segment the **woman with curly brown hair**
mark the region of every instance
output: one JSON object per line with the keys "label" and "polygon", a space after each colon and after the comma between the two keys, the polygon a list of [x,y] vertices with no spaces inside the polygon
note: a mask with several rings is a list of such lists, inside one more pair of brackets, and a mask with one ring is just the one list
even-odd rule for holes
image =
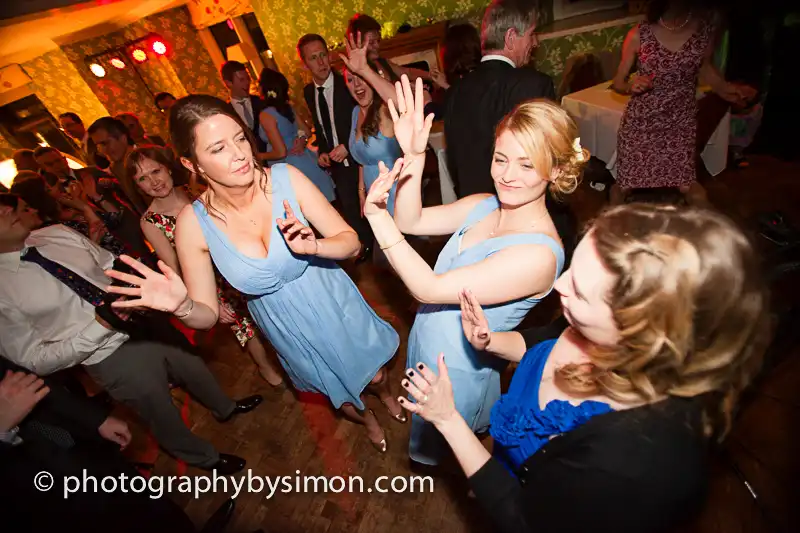
{"label": "woman with curly brown hair", "polygon": [[[423,117],[422,82],[418,79],[415,94],[406,76],[390,104],[395,134],[404,154],[391,172],[387,170],[372,186],[364,210],[377,240],[397,274],[421,305],[408,339],[408,365],[435,364],[436,356],[443,351],[450,356],[457,407],[472,431],[484,432],[489,424],[489,412],[500,395],[501,361],[473,350],[463,338],[458,298],[463,287],[470,287],[482,303],[492,306],[488,313],[493,330],[511,331],[550,291],[564,264],[564,247],[545,204],[546,189],[567,195],[574,190],[588,156],[578,143],[576,123],[559,107],[547,101],[530,101],[519,105],[498,125],[491,174],[497,194],[475,194],[446,205],[422,208],[421,179],[432,116]],[[413,419],[409,450],[412,460],[429,465],[438,464],[447,448],[434,428],[416,415]],[[451,235],[432,270],[405,240],[402,233],[420,236]],[[386,208],[390,190],[400,174],[395,215],[393,220]]]}
{"label": "woman with curly brown hair", "polygon": [[450,370],[440,354],[437,374],[424,364],[408,370],[403,384],[417,403],[399,399],[407,409],[433,423],[451,446],[475,493],[503,531],[618,532],[667,532],[689,519],[703,506],[707,480],[706,451],[711,439],[721,440],[728,431],[739,396],[760,368],[769,335],[767,293],[753,248],[741,231],[720,214],[695,208],[630,204],[603,212],[576,250],[571,267],[555,283],[569,327],[557,338],[528,347],[519,333],[492,333],[477,302],[468,293],[462,296],[465,335],[472,346],[519,364],[507,393],[495,405],[491,413],[492,455],[481,445],[454,407]]}

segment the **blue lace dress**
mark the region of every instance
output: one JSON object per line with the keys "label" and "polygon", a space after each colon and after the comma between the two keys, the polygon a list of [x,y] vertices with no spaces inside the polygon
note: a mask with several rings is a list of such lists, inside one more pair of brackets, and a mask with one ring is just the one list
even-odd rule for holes
{"label": "blue lace dress", "polygon": [[554,339],[537,344],[526,352],[515,372],[508,391],[494,406],[491,413],[491,422],[490,433],[494,439],[493,456],[515,475],[521,465],[547,443],[551,438],[572,430],[584,424],[593,417],[614,411],[608,404],[591,400],[587,400],[576,406],[565,400],[552,400],[541,410],[539,403],[539,391],[543,371],[552,350],[558,339]]}

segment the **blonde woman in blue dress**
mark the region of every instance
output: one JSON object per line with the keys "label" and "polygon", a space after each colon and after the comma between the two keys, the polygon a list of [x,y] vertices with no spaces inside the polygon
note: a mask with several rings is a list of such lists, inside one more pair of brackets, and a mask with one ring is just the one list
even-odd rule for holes
{"label": "blonde woman in blue dress", "polygon": [[[561,108],[547,101],[527,101],[513,110],[498,127],[492,169],[474,169],[478,172],[491,171],[497,193],[468,196],[451,204],[422,208],[421,181],[426,146],[433,116],[424,117],[421,80],[413,91],[407,77],[395,86],[397,106],[389,103],[396,137],[405,154],[390,171],[382,164],[382,172],[367,196],[365,213],[381,249],[412,295],[422,303],[409,336],[407,366],[413,370],[421,362],[435,369],[439,353],[446,353],[457,409],[476,433],[487,430],[491,408],[500,396],[500,374],[505,362],[473,349],[464,337],[461,324],[460,296],[468,288],[482,305],[492,331],[506,331],[515,328],[532,308],[551,291],[564,263],[563,246],[545,205],[545,192],[548,187],[561,194],[574,191],[588,154],[578,146],[576,124]],[[414,414],[409,449],[411,460],[428,465],[437,465],[448,448],[434,427]],[[432,270],[406,241],[404,235],[451,235]],[[399,179],[394,214],[392,219],[385,207],[392,185]]]}

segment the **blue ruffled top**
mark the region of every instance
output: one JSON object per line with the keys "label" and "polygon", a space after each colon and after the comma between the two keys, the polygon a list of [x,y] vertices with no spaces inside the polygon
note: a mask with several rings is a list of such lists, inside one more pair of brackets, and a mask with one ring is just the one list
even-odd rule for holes
{"label": "blue ruffled top", "polygon": [[494,440],[494,456],[515,475],[520,466],[543,446],[553,437],[572,430],[582,425],[595,416],[614,411],[607,403],[588,400],[576,406],[565,400],[552,400],[542,410],[539,405],[539,390],[544,368],[557,339],[538,343],[526,352],[514,374],[508,392],[497,401],[492,410],[490,432]]}

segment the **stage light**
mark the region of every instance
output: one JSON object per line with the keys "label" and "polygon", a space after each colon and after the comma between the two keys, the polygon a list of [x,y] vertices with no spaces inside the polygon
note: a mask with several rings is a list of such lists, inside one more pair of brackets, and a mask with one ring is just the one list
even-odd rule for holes
{"label": "stage light", "polygon": [[133,49],[131,53],[131,57],[137,62],[141,63],[147,60],[147,54],[142,48],[138,48],[138,47]]}
{"label": "stage light", "polygon": [[103,66],[97,63],[93,63],[89,65],[89,67],[90,71],[96,76],[100,78],[104,77],[106,73],[106,72]]}
{"label": "stage light", "polygon": [[154,52],[159,55],[163,55],[167,53],[167,48],[165,44],[161,41],[160,40],[156,40],[152,43],[151,47],[153,51]]}
{"label": "stage light", "polygon": [[115,58],[110,59],[109,63],[114,67],[121,70],[125,68],[126,66],[125,62],[121,59],[117,57],[113,57]]}

